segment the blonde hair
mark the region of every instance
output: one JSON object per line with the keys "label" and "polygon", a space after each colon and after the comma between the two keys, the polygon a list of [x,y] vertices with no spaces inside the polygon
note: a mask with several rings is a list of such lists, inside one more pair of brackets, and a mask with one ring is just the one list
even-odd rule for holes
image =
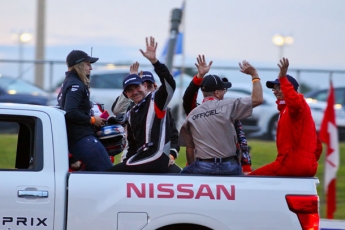
{"label": "blonde hair", "polygon": [[75,70],[77,73],[80,79],[85,85],[89,86],[89,79],[86,74],[84,70],[84,68],[85,62],[83,62],[85,61],[81,62],[68,68],[69,71]]}

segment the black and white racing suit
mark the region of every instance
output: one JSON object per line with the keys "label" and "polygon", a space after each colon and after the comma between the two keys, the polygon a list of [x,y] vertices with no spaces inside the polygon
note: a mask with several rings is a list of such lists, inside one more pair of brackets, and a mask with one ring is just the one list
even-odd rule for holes
{"label": "black and white racing suit", "polygon": [[175,81],[166,66],[158,61],[153,65],[155,71],[160,79],[162,85],[154,92],[149,94],[139,103],[132,108],[128,113],[128,125],[127,129],[128,135],[128,147],[127,160],[112,167],[110,171],[140,172],[163,173],[168,172],[169,159],[171,139],[171,132],[170,119],[167,115],[167,106],[173,95],[176,85]]}

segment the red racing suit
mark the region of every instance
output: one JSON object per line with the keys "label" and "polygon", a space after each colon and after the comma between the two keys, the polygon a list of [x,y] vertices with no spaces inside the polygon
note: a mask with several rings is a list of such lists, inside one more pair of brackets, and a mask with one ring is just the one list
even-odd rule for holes
{"label": "red racing suit", "polygon": [[295,91],[292,85],[285,76],[279,79],[280,83],[280,88],[284,95],[284,100],[278,100],[277,102],[280,117],[279,118],[277,127],[276,142],[278,154],[275,161],[249,173],[249,175],[261,175],[284,176],[290,176],[311,177],[315,175],[317,171],[318,164],[317,162],[322,152],[322,145],[317,136],[314,121],[312,117],[310,108],[303,95]]}

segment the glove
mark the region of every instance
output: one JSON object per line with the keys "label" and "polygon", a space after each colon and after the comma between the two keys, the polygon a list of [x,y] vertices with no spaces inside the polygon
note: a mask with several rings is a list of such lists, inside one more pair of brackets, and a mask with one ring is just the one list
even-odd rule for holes
{"label": "glove", "polygon": [[175,148],[171,148],[170,151],[170,156],[174,156],[173,157],[175,160],[178,156],[178,152]]}
{"label": "glove", "polygon": [[120,125],[125,126],[127,122],[127,118],[125,114],[123,113],[119,114],[115,115],[117,116],[113,116],[109,117],[107,121],[109,125],[118,124],[122,124]]}
{"label": "glove", "polygon": [[119,122],[117,122],[115,117],[113,116],[109,116],[111,117],[108,117],[107,121],[109,125],[119,124],[117,123]]}

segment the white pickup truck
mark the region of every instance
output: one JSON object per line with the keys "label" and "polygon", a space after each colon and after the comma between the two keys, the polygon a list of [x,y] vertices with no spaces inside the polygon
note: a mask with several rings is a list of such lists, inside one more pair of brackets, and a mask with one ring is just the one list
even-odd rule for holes
{"label": "white pickup truck", "polygon": [[[0,104],[0,127],[12,127],[12,134],[18,142],[13,146],[1,146],[0,155],[0,230],[50,229],[87,230],[101,230],[158,229],[162,230],[179,229],[234,229],[238,230],[259,229],[285,230],[298,229],[319,229],[319,198],[317,194],[316,187],[319,182],[317,178],[257,177],[241,176],[212,176],[165,174],[90,172],[68,172],[68,154],[65,121],[63,111],[52,107],[12,104]],[[5,148],[12,156],[3,157]]]}

